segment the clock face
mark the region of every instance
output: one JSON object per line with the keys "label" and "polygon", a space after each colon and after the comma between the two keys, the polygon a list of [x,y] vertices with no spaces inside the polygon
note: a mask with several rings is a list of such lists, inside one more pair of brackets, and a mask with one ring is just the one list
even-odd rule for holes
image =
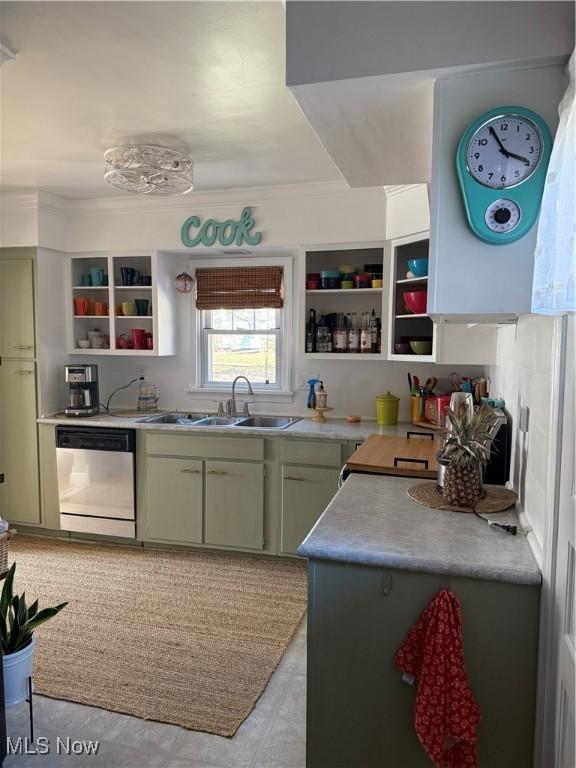
{"label": "clock face", "polygon": [[537,168],[542,152],[542,138],[540,132],[534,123],[527,118],[512,114],[494,117],[479,127],[469,140],[466,153],[468,171],[481,185],[496,189],[503,189],[517,185],[529,178]]}

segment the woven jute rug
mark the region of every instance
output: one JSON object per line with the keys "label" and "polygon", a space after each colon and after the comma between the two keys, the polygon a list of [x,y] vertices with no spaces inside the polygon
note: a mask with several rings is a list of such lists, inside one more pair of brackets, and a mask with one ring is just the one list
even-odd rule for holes
{"label": "woven jute rug", "polygon": [[9,553],[17,563],[15,588],[25,592],[30,602],[38,596],[41,608],[69,600],[69,607],[38,629],[34,679],[36,693],[230,737],[253,709],[306,610],[306,573],[305,564],[283,560],[73,543],[19,536],[12,540]]}

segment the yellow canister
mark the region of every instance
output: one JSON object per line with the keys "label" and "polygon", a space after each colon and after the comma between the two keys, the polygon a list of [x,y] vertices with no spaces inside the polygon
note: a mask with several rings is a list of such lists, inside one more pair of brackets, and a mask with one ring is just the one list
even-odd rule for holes
{"label": "yellow canister", "polygon": [[381,395],[376,396],[376,406],[377,422],[379,426],[392,426],[398,424],[398,411],[400,399],[388,391]]}

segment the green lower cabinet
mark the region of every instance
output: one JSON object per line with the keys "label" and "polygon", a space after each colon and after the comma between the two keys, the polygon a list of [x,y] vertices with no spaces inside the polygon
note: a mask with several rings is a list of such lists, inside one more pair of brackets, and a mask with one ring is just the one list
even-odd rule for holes
{"label": "green lower cabinet", "polygon": [[205,507],[205,543],[209,544],[260,550],[264,548],[264,464],[214,460],[206,462]]}
{"label": "green lower cabinet", "polygon": [[336,493],[338,484],[339,470],[335,469],[283,465],[282,470],[281,552],[287,554],[296,554],[298,548]]}
{"label": "green lower cabinet", "polygon": [[155,457],[147,457],[148,479],[148,506],[146,538],[177,543],[202,543],[203,526],[202,522],[203,500],[203,464],[202,460]]}

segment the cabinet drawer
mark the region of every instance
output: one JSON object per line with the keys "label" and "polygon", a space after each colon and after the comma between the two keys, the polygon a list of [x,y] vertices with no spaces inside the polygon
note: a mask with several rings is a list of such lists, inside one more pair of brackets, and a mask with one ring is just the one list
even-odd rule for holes
{"label": "cabinet drawer", "polygon": [[228,459],[264,460],[264,441],[258,438],[228,437],[215,437],[203,435],[193,435],[165,434],[148,433],[146,441],[146,451],[148,455],[181,456],[192,456],[206,458],[210,457]]}
{"label": "cabinet drawer", "polygon": [[290,463],[336,467],[340,467],[342,463],[341,456],[341,444],[337,442],[325,442],[302,440],[283,440],[281,447],[282,463]]}

